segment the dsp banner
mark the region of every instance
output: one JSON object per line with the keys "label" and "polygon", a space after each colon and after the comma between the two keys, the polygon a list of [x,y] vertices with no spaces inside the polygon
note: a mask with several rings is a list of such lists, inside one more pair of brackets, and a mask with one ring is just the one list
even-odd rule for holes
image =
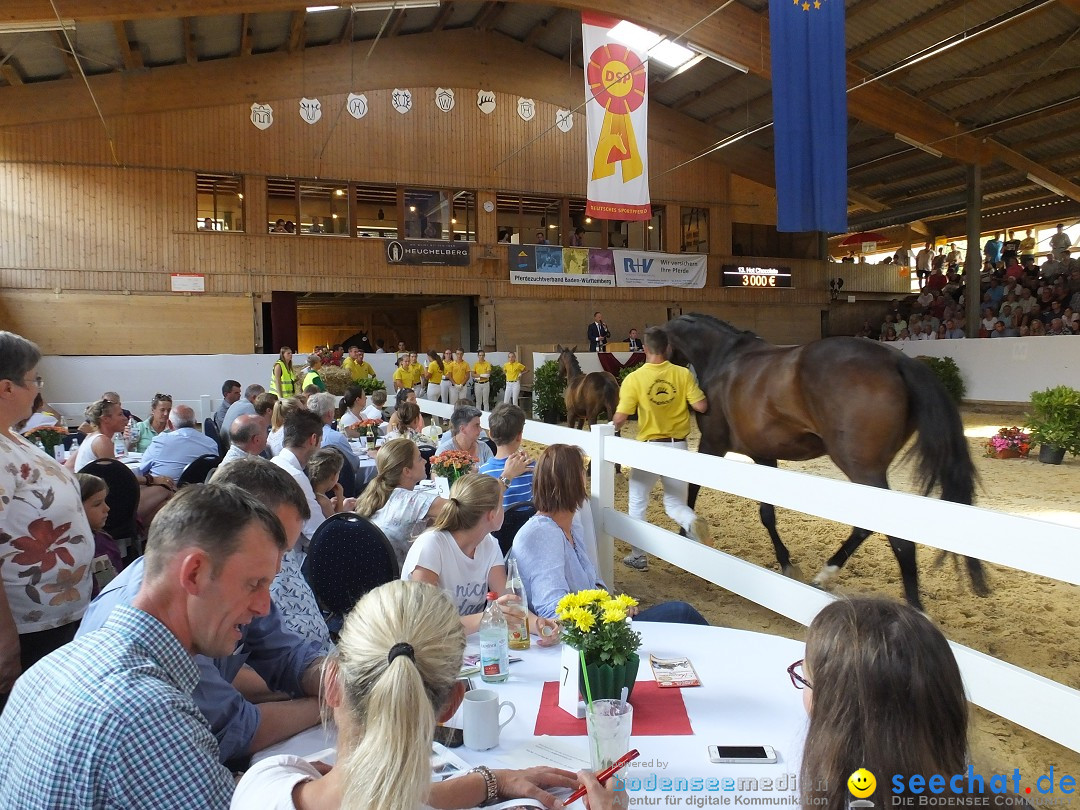
{"label": "dsp banner", "polygon": [[553,286],[599,286],[614,287],[616,283],[612,250],[593,250],[585,248],[563,248],[556,246],[526,245],[509,245],[508,250],[508,262],[511,283]]}
{"label": "dsp banner", "polygon": [[706,283],[707,257],[703,255],[669,254],[665,253],[613,250],[616,273],[616,284],[621,287],[652,287],[669,286],[691,288],[703,288]]}
{"label": "dsp banner", "polygon": [[647,133],[648,98],[648,55],[609,38],[608,33],[621,20],[586,11],[582,15],[582,35],[586,85],[587,165],[588,178],[586,215],[599,218],[626,220],[647,220],[651,218],[648,178]]}

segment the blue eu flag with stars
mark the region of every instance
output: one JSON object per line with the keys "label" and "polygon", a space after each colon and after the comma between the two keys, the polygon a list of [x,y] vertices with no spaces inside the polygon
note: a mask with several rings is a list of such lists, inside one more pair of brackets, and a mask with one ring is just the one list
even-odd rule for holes
{"label": "blue eu flag with stars", "polygon": [[826,231],[841,233],[847,231],[847,135],[844,0],[769,0],[774,123],[776,184],[778,207],[778,232]]}

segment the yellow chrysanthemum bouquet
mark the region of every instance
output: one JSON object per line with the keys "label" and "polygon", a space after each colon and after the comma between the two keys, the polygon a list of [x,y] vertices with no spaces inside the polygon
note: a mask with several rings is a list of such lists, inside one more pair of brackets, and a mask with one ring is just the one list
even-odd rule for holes
{"label": "yellow chrysanthemum bouquet", "polygon": [[586,664],[621,666],[626,664],[641,646],[641,637],[627,620],[627,610],[638,605],[636,600],[624,594],[613,596],[603,589],[591,589],[568,594],[561,599],[557,607],[557,617],[562,626],[563,641],[582,652]]}

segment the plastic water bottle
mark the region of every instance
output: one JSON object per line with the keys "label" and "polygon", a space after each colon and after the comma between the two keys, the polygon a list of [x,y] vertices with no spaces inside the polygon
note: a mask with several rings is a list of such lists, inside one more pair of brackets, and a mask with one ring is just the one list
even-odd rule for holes
{"label": "plastic water bottle", "polygon": [[114,452],[115,456],[119,459],[127,455],[127,447],[122,432],[116,432],[113,436]]}
{"label": "plastic water bottle", "polygon": [[60,465],[64,464],[66,457],[66,452],[63,443],[61,442],[54,446],[54,458]]}
{"label": "plastic water bottle", "polygon": [[512,615],[506,617],[509,630],[509,648],[513,650],[525,650],[530,648],[531,643],[528,622],[528,599],[515,557],[511,556],[507,562],[507,578],[506,587],[507,593],[519,597],[521,608],[524,613],[520,618]]}
{"label": "plastic water bottle", "polygon": [[509,656],[507,622],[497,602],[498,594],[490,591],[487,595],[488,603],[479,627],[480,645],[480,669],[481,679],[487,683],[501,683],[506,681],[509,675]]}
{"label": "plastic water bottle", "polygon": [[131,416],[126,424],[124,434],[124,438],[126,442],[131,442],[134,438],[137,430],[136,423],[134,416]]}
{"label": "plastic water bottle", "polygon": [[79,447],[79,441],[77,436],[73,440],[70,448],[68,452],[73,456],[77,455]]}

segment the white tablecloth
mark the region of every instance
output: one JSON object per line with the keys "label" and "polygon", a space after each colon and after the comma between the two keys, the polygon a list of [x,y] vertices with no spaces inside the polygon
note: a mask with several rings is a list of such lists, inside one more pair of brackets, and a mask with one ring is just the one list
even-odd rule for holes
{"label": "white tablecloth", "polygon": [[[803,656],[803,643],[765,634],[722,628],[640,622],[634,626],[644,636],[638,680],[652,680],[648,659],[650,652],[662,658],[689,656],[703,685],[681,690],[694,733],[690,736],[631,737],[631,745],[642,753],[636,764],[622,771],[628,779],[670,778],[701,779],[704,783],[698,791],[631,791],[631,796],[681,794],[680,804],[717,805],[721,796],[750,795],[784,798],[797,795],[797,784],[790,776],[798,773],[807,719],[799,691],[792,686],[785,668]],[[511,665],[511,678],[503,684],[483,684],[477,675],[472,678],[477,688],[492,688],[516,705],[516,717],[503,729],[498,747],[481,753],[461,746],[453,751],[470,764],[508,767],[499,756],[532,743],[542,684],[558,677],[560,649],[534,647],[519,654],[525,660]],[[708,745],[771,745],[777,750],[777,764],[717,764],[709,762]],[[253,761],[283,753],[307,756],[335,745],[332,733],[316,727],[256,754]],[[554,738],[580,747],[581,755],[587,759],[586,737]],[[784,779],[773,783],[780,790],[763,790],[760,781]],[[752,778],[760,782],[756,790],[739,781]],[[708,780],[720,780],[720,784],[710,791]],[[448,725],[460,725],[460,711]],[[724,779],[737,780],[726,792]]]}

